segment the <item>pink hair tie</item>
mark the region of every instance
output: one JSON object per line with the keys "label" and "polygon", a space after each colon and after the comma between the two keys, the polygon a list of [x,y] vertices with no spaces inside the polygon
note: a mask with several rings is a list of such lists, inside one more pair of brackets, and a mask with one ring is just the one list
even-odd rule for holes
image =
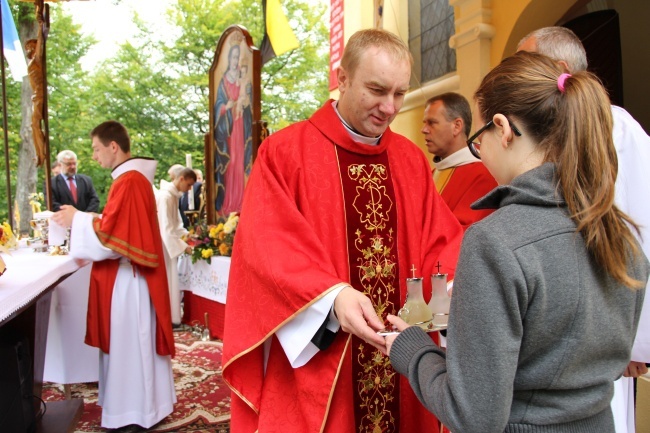
{"label": "pink hair tie", "polygon": [[562,73],[558,78],[557,83],[558,89],[559,89],[561,93],[565,93],[565,82],[567,78],[571,77],[571,74],[567,73]]}

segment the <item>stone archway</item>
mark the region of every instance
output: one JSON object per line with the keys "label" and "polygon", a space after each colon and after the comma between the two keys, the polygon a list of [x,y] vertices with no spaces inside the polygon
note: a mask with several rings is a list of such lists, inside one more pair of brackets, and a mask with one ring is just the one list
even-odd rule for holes
{"label": "stone archway", "polygon": [[513,24],[512,28],[505,41],[502,51],[495,50],[492,52],[498,52],[500,56],[498,61],[514,53],[519,41],[530,32],[538,28],[556,25],[574,10],[581,8],[589,2],[589,0],[577,0],[572,2],[564,0],[531,0],[518,17]]}

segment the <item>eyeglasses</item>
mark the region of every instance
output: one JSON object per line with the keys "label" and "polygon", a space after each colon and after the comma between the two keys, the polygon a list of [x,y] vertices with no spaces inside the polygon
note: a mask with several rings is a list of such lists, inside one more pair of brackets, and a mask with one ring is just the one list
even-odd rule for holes
{"label": "eyeglasses", "polygon": [[[481,128],[473,135],[467,140],[467,145],[472,155],[478,159],[481,159],[480,154],[480,149],[481,143],[475,141],[479,136],[492,126],[494,125],[493,120],[491,120]],[[507,119],[513,131],[516,136],[521,136],[522,134],[514,124],[508,119]]]}

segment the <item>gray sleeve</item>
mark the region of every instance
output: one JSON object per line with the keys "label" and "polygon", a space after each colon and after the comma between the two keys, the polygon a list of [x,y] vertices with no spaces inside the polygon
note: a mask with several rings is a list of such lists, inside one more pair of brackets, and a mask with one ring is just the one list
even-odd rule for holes
{"label": "gray sleeve", "polygon": [[409,328],[396,339],[391,350],[391,361],[399,372],[406,375],[415,393],[425,406],[453,431],[469,433],[503,432],[509,418],[513,393],[513,386],[523,329],[520,308],[527,303],[520,293],[525,292],[525,283],[519,264],[511,251],[489,233],[474,226],[466,232],[457,269],[451,305],[446,354],[430,342],[422,331]]}
{"label": "gray sleeve", "polygon": [[[446,373],[445,353],[443,349],[435,345],[429,336],[421,329],[417,327],[409,327],[395,339],[391,348],[390,357],[391,363],[397,372],[407,377],[417,397],[429,411],[433,411],[433,405],[429,402],[433,400],[434,383],[437,378]],[[424,375],[420,378],[421,371]]]}

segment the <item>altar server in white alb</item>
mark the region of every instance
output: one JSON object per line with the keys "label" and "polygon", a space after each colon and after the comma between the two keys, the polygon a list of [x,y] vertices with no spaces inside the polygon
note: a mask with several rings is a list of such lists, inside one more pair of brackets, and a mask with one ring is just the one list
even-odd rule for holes
{"label": "altar server in white alb", "polygon": [[164,247],[164,256],[169,287],[171,306],[171,317],[173,325],[181,325],[181,296],[178,277],[178,257],[183,253],[191,253],[192,249],[182,238],[189,233],[184,227],[179,208],[179,201],[183,194],[192,188],[197,178],[195,171],[190,168],[183,167],[174,177],[172,183],[161,179],[160,188],[156,193],[156,202],[161,235]]}
{"label": "altar server in white alb", "polygon": [[[650,257],[650,202],[648,198],[648,187],[650,183],[650,138],[636,120],[623,108],[612,106],[613,126],[613,138],[618,160],[618,172],[615,201],[619,209],[631,217],[639,227],[640,231],[639,241],[646,256]],[[631,360],[622,378],[615,382],[615,390],[612,406],[617,433],[635,433],[634,396],[633,378],[649,372],[645,364],[650,362],[650,296],[646,295],[632,352]],[[561,63],[569,73],[586,70],[588,65],[585,50],[579,38],[569,29],[562,27],[546,27],[534,31],[522,39],[517,50],[533,51],[546,55]]]}
{"label": "altar server in white alb", "polygon": [[102,428],[127,428],[120,431],[135,431],[153,426],[172,412],[176,398],[171,363],[175,351],[170,314],[170,302],[159,227],[152,184],[157,162],[151,159],[131,157],[129,136],[125,127],[116,121],[106,121],[91,131],[93,157],[101,166],[112,170],[113,181],[102,216],[98,217],[64,205],[52,218],[58,224],[65,227],[71,226],[71,253],[73,257],[93,261],[89,297],[86,337],[86,344],[100,348],[99,403],[102,408]]}

